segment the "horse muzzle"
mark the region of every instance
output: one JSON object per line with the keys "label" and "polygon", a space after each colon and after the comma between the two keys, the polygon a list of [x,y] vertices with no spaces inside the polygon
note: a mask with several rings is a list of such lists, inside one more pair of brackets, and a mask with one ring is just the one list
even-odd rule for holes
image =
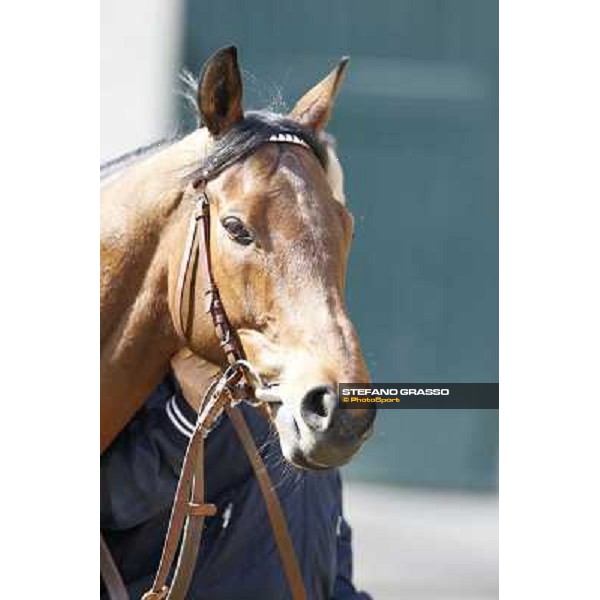
{"label": "horse muzzle", "polygon": [[372,408],[341,408],[334,386],[321,385],[314,387],[305,393],[299,404],[287,403],[284,399],[280,402],[273,402],[274,398],[272,391],[270,397],[274,421],[280,437],[282,451],[287,460],[298,467],[316,470],[337,467],[349,462],[372,433],[376,410]]}

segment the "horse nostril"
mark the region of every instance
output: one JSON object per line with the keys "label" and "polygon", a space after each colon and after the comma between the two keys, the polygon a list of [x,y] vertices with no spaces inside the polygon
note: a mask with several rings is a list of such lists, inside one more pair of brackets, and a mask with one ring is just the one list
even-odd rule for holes
{"label": "horse nostril", "polygon": [[306,393],[301,403],[301,412],[304,420],[311,429],[318,431],[324,431],[329,425],[337,403],[337,396],[333,387],[329,386],[317,386]]}

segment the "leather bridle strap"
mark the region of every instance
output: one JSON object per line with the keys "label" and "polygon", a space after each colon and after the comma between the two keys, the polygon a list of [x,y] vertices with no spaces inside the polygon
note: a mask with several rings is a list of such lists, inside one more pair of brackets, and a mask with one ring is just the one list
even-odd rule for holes
{"label": "leather bridle strap", "polygon": [[[212,317],[213,325],[223,351],[229,364],[232,365],[245,358],[245,353],[226,315],[212,271],[212,263],[210,253],[210,208],[206,191],[207,179],[200,179],[194,183],[193,187],[198,193],[194,210],[191,217],[185,246],[179,272],[175,296],[175,327],[178,334],[185,340],[189,339],[187,333],[193,313],[196,286],[192,284],[190,273],[195,261],[197,265],[196,279],[204,289],[204,293],[206,297],[206,310]],[[185,301],[186,291],[187,287],[187,301]]]}
{"label": "leather bridle strap", "polygon": [[[231,406],[235,396],[254,398],[253,388],[248,377],[244,350],[229,322],[213,277],[210,256],[210,216],[208,199],[206,195],[206,180],[202,179],[193,185],[200,192],[191,219],[177,283],[175,303],[175,326],[180,336],[185,340],[194,301],[195,286],[188,279],[188,272],[195,261],[198,269],[197,278],[205,287],[208,301],[207,310],[211,315],[216,333],[230,366],[215,386],[209,388],[205,396],[195,429],[186,451],[159,566],[152,588],[143,596],[141,600],[183,600],[191,582],[198,554],[204,518],[215,514],[216,506],[204,503],[203,450],[204,439],[217,416],[224,408],[230,417],[258,480],[293,600],[306,600],[307,596],[299,566],[282,509],[264,464],[241,412]],[[170,589],[166,582],[173,563],[184,524],[185,529],[178,561]],[[188,302],[184,302],[186,283],[188,284]],[[187,304],[187,314],[183,313]]]}
{"label": "leather bridle strap", "polygon": [[263,496],[272,530],[292,596],[293,600],[306,600],[307,596],[300,568],[282,507],[264,463],[261,458],[245,419],[239,409],[228,404],[225,409],[235,429],[253,469]]}
{"label": "leather bridle strap", "polygon": [[[236,396],[255,397],[245,368],[240,368],[240,364],[246,363],[244,350],[230,324],[224,309],[219,292],[214,280],[210,255],[210,207],[206,193],[206,180],[202,179],[193,184],[199,195],[191,218],[177,284],[175,314],[177,332],[186,340],[195,291],[188,273],[197,256],[197,268],[196,281],[203,285],[208,299],[207,310],[211,315],[215,331],[234,375],[228,379],[225,372],[225,385],[217,384],[216,389],[208,391],[220,406],[224,395],[230,400],[222,403],[230,417],[258,480],[288,583],[294,600],[307,600],[302,576],[282,509],[266,469],[242,413],[232,407],[233,398],[232,391]],[[166,587],[166,579],[172,564],[175,548],[186,516],[183,510],[183,502],[176,497],[171,520],[175,522],[173,527],[169,526],[162,559],[153,588],[143,600],[158,600],[165,597],[169,600],[182,600],[189,589],[197,558],[205,512],[203,466],[202,446],[199,442],[199,451],[185,454],[197,455],[197,468],[193,469],[195,473],[192,505],[199,509],[201,514],[189,513],[177,566],[170,591]],[[181,477],[187,480],[186,464],[191,463],[192,459],[184,461]],[[186,490],[182,484],[176,495],[185,494]],[[187,282],[189,286],[187,296],[188,302],[184,301]],[[189,444],[188,451],[194,442],[196,432]],[[182,506],[177,510],[184,514],[176,513],[175,504]]]}
{"label": "leather bridle strap", "polygon": [[[193,571],[192,558],[194,565],[204,518],[216,514],[216,506],[204,503],[203,453],[205,436],[222,410],[227,398],[221,389],[211,387],[207,393],[192,436],[189,442],[183,462],[159,566],[151,589],[142,596],[142,600],[158,600],[179,598],[184,599]],[[172,590],[167,585],[167,579],[174,561],[184,524],[186,527],[183,544],[174,577]],[[195,552],[189,539],[191,530],[198,531]]]}
{"label": "leather bridle strap", "polygon": [[[195,567],[201,539],[204,517],[216,514],[215,505],[204,503],[203,452],[204,438],[220,411],[224,408],[232,422],[257,478],[265,503],[269,519],[293,600],[306,600],[307,596],[301,572],[282,508],[270,478],[242,413],[232,405],[233,398],[225,385],[218,384],[207,392],[209,399],[197,421],[196,428],[188,446],[184,460],[159,567],[152,588],[142,596],[142,600],[183,600],[186,596]],[[177,565],[170,589],[167,583],[167,579],[175,557],[184,522],[185,528]],[[190,486],[193,491],[189,501]],[[189,479],[193,473],[193,484]]]}
{"label": "leather bridle strap", "polygon": [[175,317],[174,322],[175,328],[179,336],[186,339],[186,317],[183,313],[184,300],[184,296],[186,280],[193,254],[198,226],[197,222],[202,216],[202,211],[201,200],[198,199],[189,223],[183,254],[177,281],[175,301]]}

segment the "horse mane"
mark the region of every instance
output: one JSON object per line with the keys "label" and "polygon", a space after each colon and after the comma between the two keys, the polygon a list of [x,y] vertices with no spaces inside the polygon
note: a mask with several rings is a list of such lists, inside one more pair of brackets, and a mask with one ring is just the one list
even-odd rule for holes
{"label": "horse mane", "polygon": [[129,166],[157,152],[163,148],[175,142],[178,138],[169,139],[163,138],[159,140],[127,152],[119,156],[105,161],[100,164],[100,179],[101,181],[115,174]]}
{"label": "horse mane", "polygon": [[[242,160],[254,153],[262,144],[268,142],[271,137],[283,134],[291,134],[299,138],[311,149],[326,173],[335,197],[343,204],[345,203],[343,188],[343,173],[337,157],[335,140],[332,135],[323,132],[317,133],[285,116],[267,109],[246,112],[243,119],[232,127],[225,135],[213,141],[205,128],[201,128],[201,146],[198,150],[198,157],[193,165],[188,165],[182,173],[186,181],[213,177],[233,164]],[[184,134],[169,139],[169,137],[138,148],[101,164],[100,179],[104,181],[128,167],[150,156],[182,139]],[[184,96],[193,104],[198,121],[201,127],[201,120],[189,90]],[[188,75],[182,78],[186,87],[192,88],[195,84]]]}

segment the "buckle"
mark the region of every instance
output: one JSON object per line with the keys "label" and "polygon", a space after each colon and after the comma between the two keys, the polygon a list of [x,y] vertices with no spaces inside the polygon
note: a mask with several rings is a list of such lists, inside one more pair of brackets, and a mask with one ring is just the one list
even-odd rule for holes
{"label": "buckle", "polygon": [[207,503],[202,503],[202,504],[190,502],[188,504],[188,513],[190,516],[201,517],[214,516],[217,512],[217,508],[215,504]]}
{"label": "buckle", "polygon": [[169,590],[168,586],[164,585],[159,591],[150,590],[142,595],[141,600],[162,600],[166,599],[168,594]]}
{"label": "buckle", "polygon": [[207,197],[204,191],[199,194],[196,200],[195,208],[194,213],[194,219],[198,220],[203,217],[208,213],[209,202]]}

